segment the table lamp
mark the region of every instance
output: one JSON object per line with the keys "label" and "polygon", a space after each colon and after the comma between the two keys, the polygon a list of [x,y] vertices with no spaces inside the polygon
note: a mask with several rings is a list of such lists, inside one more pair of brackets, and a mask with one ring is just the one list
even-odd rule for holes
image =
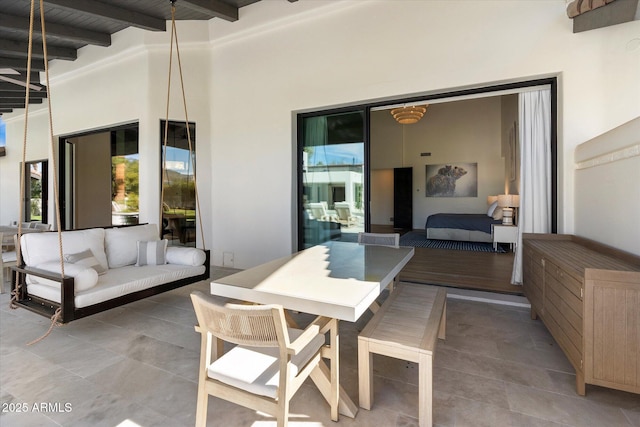
{"label": "table lamp", "polygon": [[503,225],[514,225],[514,212],[513,208],[519,207],[519,195],[504,194],[498,196],[498,206],[503,207]]}

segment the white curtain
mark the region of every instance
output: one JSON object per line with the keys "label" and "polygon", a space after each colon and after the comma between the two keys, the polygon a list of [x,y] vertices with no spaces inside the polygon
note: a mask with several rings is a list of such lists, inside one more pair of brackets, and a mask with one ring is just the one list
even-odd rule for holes
{"label": "white curtain", "polygon": [[521,172],[519,193],[520,197],[520,206],[518,212],[518,240],[511,282],[515,284],[522,284],[522,233],[549,233],[551,229],[551,97],[549,89],[519,93],[519,140]]}

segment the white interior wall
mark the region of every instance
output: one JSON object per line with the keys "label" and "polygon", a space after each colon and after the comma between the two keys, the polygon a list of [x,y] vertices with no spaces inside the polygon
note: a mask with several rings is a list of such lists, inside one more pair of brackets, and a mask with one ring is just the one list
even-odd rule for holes
{"label": "white interior wall", "polygon": [[394,169],[371,169],[371,201],[370,205],[371,209],[371,224],[382,225],[392,225],[393,221],[391,219],[394,215]]}
{"label": "white interior wall", "polygon": [[[198,123],[198,180],[206,183],[204,200],[205,236],[214,250],[214,264],[224,251],[235,252],[235,267],[246,268],[291,252],[295,205],[295,112],[418,94],[547,76],[559,76],[559,231],[571,233],[575,228],[576,218],[591,212],[575,209],[573,149],[580,143],[640,115],[640,58],[637,40],[640,20],[573,35],[563,0],[481,1],[438,0],[430,1],[369,1],[351,0],[316,2],[304,0],[296,2],[259,2],[241,9],[241,20],[232,23],[215,19],[207,22],[206,35],[199,24],[188,23],[179,30],[200,54],[195,56],[198,66],[188,68],[186,80],[201,82],[193,120]],[[141,196],[141,220],[150,220],[157,205],[157,120],[165,114],[157,87],[167,72],[152,59],[129,60],[141,43],[151,51],[163,34],[126,30],[116,35],[110,48],[83,47],[76,62],[57,67],[59,74],[69,76],[70,82],[51,83],[59,100],[54,107],[60,134],[140,118],[141,143],[149,148],[141,151],[141,172],[145,178]],[[8,156],[0,160],[1,178],[0,223],[16,218],[14,182]],[[16,144],[21,144],[21,119],[7,114],[7,149],[17,153]],[[398,35],[409,29],[424,33],[424,37],[413,37],[410,43],[398,43]],[[119,61],[130,66],[115,66],[111,54],[125,55]],[[98,70],[89,66],[96,57],[104,60]],[[5,188],[12,189],[9,200],[5,201]],[[209,36],[211,45],[199,42]],[[86,76],[74,73],[81,68]]]}

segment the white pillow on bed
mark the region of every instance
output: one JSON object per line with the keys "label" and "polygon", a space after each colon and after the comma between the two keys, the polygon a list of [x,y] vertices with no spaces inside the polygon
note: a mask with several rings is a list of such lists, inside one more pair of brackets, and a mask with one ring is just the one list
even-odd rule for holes
{"label": "white pillow on bed", "polygon": [[503,217],[503,208],[501,207],[496,207],[496,208],[493,213],[492,218],[495,220],[501,220]]}
{"label": "white pillow on bed", "polygon": [[489,206],[487,213],[487,216],[492,217],[498,205],[498,202],[496,201]]}

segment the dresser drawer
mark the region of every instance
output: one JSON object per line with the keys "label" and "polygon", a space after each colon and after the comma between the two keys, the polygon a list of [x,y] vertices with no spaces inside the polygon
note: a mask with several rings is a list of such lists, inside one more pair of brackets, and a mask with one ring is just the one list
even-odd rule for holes
{"label": "dresser drawer", "polygon": [[545,259],[545,273],[556,280],[557,282],[561,284],[570,292],[580,300],[584,299],[583,298],[583,285],[582,281],[578,280],[569,274],[560,267],[548,259]]}
{"label": "dresser drawer", "polygon": [[565,335],[581,354],[583,345],[583,323],[582,310],[578,313],[567,303],[565,299],[556,293],[554,288],[550,286],[546,290],[544,303],[545,311],[545,315],[553,317],[558,326],[562,329]]}

